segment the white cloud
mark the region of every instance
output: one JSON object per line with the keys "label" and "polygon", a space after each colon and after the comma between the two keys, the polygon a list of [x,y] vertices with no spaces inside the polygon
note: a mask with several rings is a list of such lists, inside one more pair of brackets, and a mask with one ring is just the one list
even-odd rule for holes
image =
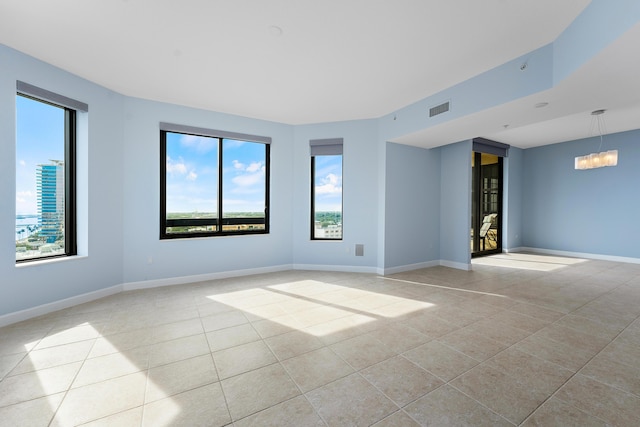
{"label": "white cloud", "polygon": [[181,158],[177,161],[172,160],[169,156],[167,156],[167,160],[166,167],[167,172],[173,174],[173,173],[182,174],[186,174],[187,172],[187,168],[183,160]]}
{"label": "white cloud", "polygon": [[193,171],[191,171],[186,177],[187,180],[191,181],[195,181],[197,179],[198,175]]}
{"label": "white cloud", "polygon": [[321,180],[321,185],[317,185],[315,188],[315,192],[317,195],[324,194],[341,194],[342,190],[340,179],[337,175],[331,173]]}
{"label": "white cloud", "polygon": [[246,171],[252,173],[256,172],[262,169],[262,163],[260,162],[252,162],[246,169]]}
{"label": "white cloud", "polygon": [[254,185],[261,182],[263,178],[263,173],[259,172],[260,173],[246,174],[237,176],[232,179],[232,182],[237,185],[243,187],[253,186]]}
{"label": "white cloud", "polygon": [[28,199],[32,199],[34,194],[30,191],[20,191],[16,193],[16,201],[19,203],[23,203],[27,202]]}
{"label": "white cloud", "polygon": [[187,147],[192,148],[196,151],[201,154],[207,153],[218,147],[217,146],[218,140],[214,138],[204,137],[192,135],[183,135],[180,141],[181,145]]}
{"label": "white cloud", "polygon": [[245,167],[246,166],[242,163],[236,160],[233,160],[233,165],[235,169],[238,169],[243,170]]}
{"label": "white cloud", "polygon": [[20,160],[19,163],[20,165],[24,167],[25,165],[26,167],[26,162],[24,160]]}

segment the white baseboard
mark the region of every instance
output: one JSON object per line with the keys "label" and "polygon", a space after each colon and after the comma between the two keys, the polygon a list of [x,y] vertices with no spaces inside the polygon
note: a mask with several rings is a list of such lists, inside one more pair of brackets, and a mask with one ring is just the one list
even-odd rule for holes
{"label": "white baseboard", "polygon": [[374,267],[352,266],[328,265],[304,264],[294,264],[292,269],[296,270],[325,271],[341,272],[364,273],[379,274],[378,268]]}
{"label": "white baseboard", "polygon": [[118,285],[75,296],[15,312],[0,316],[0,327],[26,320],[84,303],[96,300],[105,297],[119,293],[123,291],[123,285]]}
{"label": "white baseboard", "polygon": [[525,247],[519,247],[521,248],[511,249],[510,252],[530,252],[549,255],[591,259],[636,264],[640,264],[640,258],[614,256],[599,254],[554,250],[541,248]]}
{"label": "white baseboard", "polygon": [[462,270],[466,271],[470,271],[472,269],[472,265],[469,263],[462,263],[444,260],[440,260],[440,264],[439,265],[446,267]]}
{"label": "white baseboard", "polygon": [[441,265],[439,260],[431,261],[413,264],[395,267],[385,268],[382,274],[386,276],[387,275],[398,273],[415,270],[420,269],[433,267]]}
{"label": "white baseboard", "polygon": [[283,271],[287,271],[292,269],[292,265],[282,265],[276,266],[248,269],[227,271],[215,273],[211,273],[196,275],[184,276],[161,279],[156,279],[134,282],[130,282],[123,284],[123,291],[148,289],[152,288],[193,283],[212,280],[261,274]]}

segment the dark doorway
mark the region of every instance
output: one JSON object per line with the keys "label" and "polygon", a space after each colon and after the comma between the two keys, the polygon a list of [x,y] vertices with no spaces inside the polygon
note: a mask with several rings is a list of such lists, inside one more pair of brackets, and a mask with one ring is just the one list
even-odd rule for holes
{"label": "dark doorway", "polygon": [[472,156],[472,206],[471,229],[471,257],[493,254],[502,252],[502,192],[503,170],[503,157],[497,155],[473,151]]}

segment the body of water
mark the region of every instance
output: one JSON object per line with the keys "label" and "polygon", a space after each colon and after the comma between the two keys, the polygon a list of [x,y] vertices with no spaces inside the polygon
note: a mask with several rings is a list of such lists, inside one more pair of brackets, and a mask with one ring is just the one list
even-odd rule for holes
{"label": "body of water", "polygon": [[16,241],[21,240],[27,238],[32,234],[36,232],[38,228],[38,215],[16,215],[16,230],[15,234],[16,238]]}

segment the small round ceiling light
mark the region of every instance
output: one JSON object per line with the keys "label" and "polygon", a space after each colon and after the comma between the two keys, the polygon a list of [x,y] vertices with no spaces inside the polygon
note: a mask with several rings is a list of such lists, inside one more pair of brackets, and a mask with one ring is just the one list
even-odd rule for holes
{"label": "small round ceiling light", "polygon": [[547,102],[540,102],[536,104],[535,103],[535,108],[543,108],[548,106],[550,104]]}

